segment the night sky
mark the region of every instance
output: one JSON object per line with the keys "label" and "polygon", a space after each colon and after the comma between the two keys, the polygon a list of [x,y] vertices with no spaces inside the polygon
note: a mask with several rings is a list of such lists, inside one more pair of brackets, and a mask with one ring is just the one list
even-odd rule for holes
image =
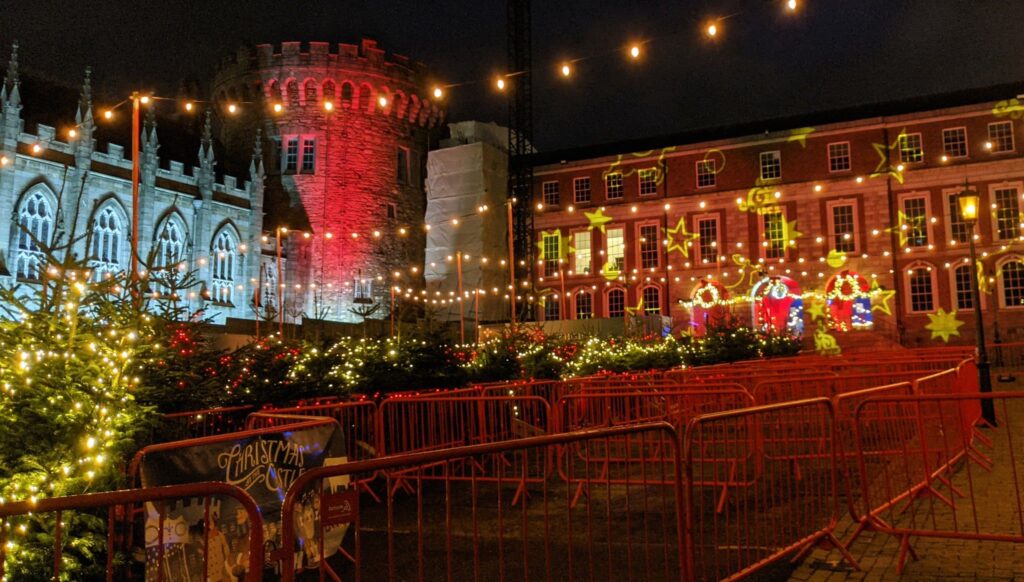
{"label": "night sky", "polygon": [[[586,2],[581,0],[533,0],[535,142],[542,151],[607,142],[1016,81],[1024,81],[1024,0],[802,0],[799,12],[789,15],[778,1],[744,0]],[[378,39],[382,48],[426,62],[444,83],[476,81],[448,91],[449,120],[476,119],[503,123],[507,113],[501,97],[492,90],[488,80],[504,69],[506,45],[504,0],[448,1],[160,0],[129,1],[4,0],[0,8],[0,57],[5,60],[12,39],[20,40],[23,68],[77,84],[86,65],[92,65],[98,93],[125,95],[134,85],[173,95],[183,78],[210,79],[217,62],[240,44],[295,40],[357,43],[363,35]],[[726,16],[718,40],[709,43],[701,34],[701,23],[711,16]],[[557,64],[564,59],[586,57],[569,83],[558,77]],[[642,62],[628,62],[624,49],[631,40],[649,40]]]}

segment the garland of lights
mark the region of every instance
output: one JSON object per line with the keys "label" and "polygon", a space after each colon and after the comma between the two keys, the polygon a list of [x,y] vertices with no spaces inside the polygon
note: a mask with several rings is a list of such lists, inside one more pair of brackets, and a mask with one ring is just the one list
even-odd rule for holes
{"label": "garland of lights", "polygon": [[[705,309],[710,309],[723,304],[722,300],[721,293],[717,287],[712,283],[706,283],[693,296],[691,303],[696,306]],[[710,296],[710,301],[704,298],[705,292]]]}
{"label": "garland of lights", "polygon": [[[832,289],[826,295],[828,299],[851,302],[865,295],[861,288],[860,283],[856,277],[848,273],[836,275]],[[852,292],[848,293],[843,290],[848,284]]]}

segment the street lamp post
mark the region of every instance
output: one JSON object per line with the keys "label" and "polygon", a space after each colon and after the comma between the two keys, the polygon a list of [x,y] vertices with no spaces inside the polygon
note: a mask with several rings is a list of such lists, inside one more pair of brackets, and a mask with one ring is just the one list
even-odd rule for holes
{"label": "street lamp post", "polygon": [[[965,188],[957,198],[961,216],[968,227],[968,235],[972,275],[971,282],[972,301],[974,309],[976,322],[977,366],[979,377],[979,393],[986,394],[992,392],[990,368],[985,340],[983,316],[978,280],[977,276],[973,272],[977,263],[976,248],[974,238],[974,228],[977,223],[980,200],[978,194],[970,189],[965,181]],[[996,426],[996,421],[993,401],[987,398],[981,400],[982,417],[990,426]]]}

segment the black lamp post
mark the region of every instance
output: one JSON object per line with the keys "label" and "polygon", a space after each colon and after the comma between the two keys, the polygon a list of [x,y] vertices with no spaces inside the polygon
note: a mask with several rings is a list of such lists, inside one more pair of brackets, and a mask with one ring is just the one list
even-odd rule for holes
{"label": "black lamp post", "polygon": [[[990,366],[985,341],[983,315],[981,305],[979,288],[977,276],[973,272],[977,263],[976,249],[974,239],[974,228],[977,222],[980,202],[977,192],[970,190],[965,181],[965,188],[958,197],[958,204],[962,219],[968,226],[968,234],[972,275],[971,282],[972,301],[976,318],[977,366],[979,377],[979,391],[984,394],[991,393],[992,389],[990,373]],[[981,399],[982,418],[992,426],[996,426],[996,421],[993,401],[989,399]]]}

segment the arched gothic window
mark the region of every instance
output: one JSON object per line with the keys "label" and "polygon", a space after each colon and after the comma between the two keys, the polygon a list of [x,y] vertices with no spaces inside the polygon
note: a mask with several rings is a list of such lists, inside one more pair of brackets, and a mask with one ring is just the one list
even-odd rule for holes
{"label": "arched gothic window", "polygon": [[317,106],[319,101],[318,96],[318,90],[316,82],[312,79],[307,79],[304,84],[304,91],[303,95],[305,104],[308,105]]}
{"label": "arched gothic window", "polygon": [[92,222],[90,258],[90,264],[93,270],[95,280],[101,280],[106,277],[124,270],[123,257],[125,230],[122,214],[117,207],[112,204],[105,204],[95,214]]}
{"label": "arched gothic window", "polygon": [[211,286],[213,300],[218,303],[234,305],[234,289],[238,264],[238,245],[236,236],[228,229],[223,229],[215,238],[212,248],[213,258],[212,257],[213,271]]}
{"label": "arched gothic window", "polygon": [[16,240],[14,262],[17,279],[38,280],[40,276],[40,271],[45,261],[45,256],[39,245],[43,244],[48,245],[53,231],[54,219],[55,214],[50,201],[42,192],[34,191],[24,197],[17,211]]}
{"label": "arched gothic window", "polygon": [[173,292],[171,283],[179,280],[179,264],[184,260],[187,236],[184,224],[178,215],[171,215],[164,222],[155,241],[153,252],[153,262],[154,278],[158,284],[158,288],[161,293]]}

